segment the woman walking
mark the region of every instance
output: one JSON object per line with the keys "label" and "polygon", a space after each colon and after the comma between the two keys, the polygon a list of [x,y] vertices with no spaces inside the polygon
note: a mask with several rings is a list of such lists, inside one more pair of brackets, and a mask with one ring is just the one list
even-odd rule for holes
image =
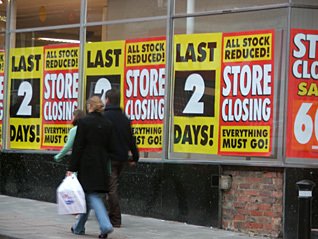
{"label": "woman walking", "polygon": [[82,186],[85,193],[87,208],[87,212],[80,215],[78,219],[71,229],[74,234],[85,234],[85,224],[87,220],[89,211],[90,209],[94,209],[101,232],[98,238],[107,238],[107,235],[113,231],[112,223],[111,225],[106,208],[102,199],[108,191],[108,186],[110,171],[110,154],[114,153],[113,138],[112,123],[104,118],[102,114],[104,106],[101,100],[98,96],[92,96],[87,103],[88,114],[84,117],[78,120],[78,125],[72,151],[71,159],[67,173],[67,175],[71,175],[74,172],[78,172],[78,179]]}

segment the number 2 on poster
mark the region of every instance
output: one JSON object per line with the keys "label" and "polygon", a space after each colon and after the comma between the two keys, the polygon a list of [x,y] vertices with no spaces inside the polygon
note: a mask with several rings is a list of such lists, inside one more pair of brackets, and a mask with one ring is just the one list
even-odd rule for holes
{"label": "number 2 on poster", "polygon": [[32,107],[30,104],[30,103],[32,99],[33,91],[32,86],[29,82],[25,81],[23,81],[20,85],[18,91],[18,96],[22,96],[24,97],[20,106],[17,112],[17,115],[22,116],[30,116],[32,113]]}
{"label": "number 2 on poster", "polygon": [[184,114],[203,114],[204,112],[204,103],[200,101],[204,94],[205,88],[205,84],[204,80],[201,75],[195,73],[188,76],[185,83],[184,90],[187,91],[193,91],[193,93],[183,111]]}

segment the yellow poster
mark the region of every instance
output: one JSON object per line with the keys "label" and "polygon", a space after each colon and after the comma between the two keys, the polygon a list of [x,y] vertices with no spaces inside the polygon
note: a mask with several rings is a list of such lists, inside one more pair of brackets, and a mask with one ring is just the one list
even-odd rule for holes
{"label": "yellow poster", "polygon": [[10,149],[40,149],[41,141],[41,129],[42,125],[41,112],[41,100],[43,68],[43,47],[35,47],[33,48],[16,48],[10,50],[9,83],[9,124],[10,140],[9,145]]}
{"label": "yellow poster", "polygon": [[[125,41],[114,41],[110,42],[105,42],[87,43],[85,46],[85,90],[85,100],[92,96],[96,95],[100,96],[103,101],[105,101],[105,94],[108,90],[113,88],[118,89],[122,92],[123,90],[123,85],[124,57],[124,47]],[[122,97],[121,100],[122,103]]]}
{"label": "yellow poster", "polygon": [[209,34],[176,35],[174,39],[174,103],[173,112],[174,116],[173,120],[174,128],[174,140],[173,151],[176,152],[190,153],[217,154],[218,148],[218,137],[220,89],[221,56],[222,42],[222,33],[212,33]]}

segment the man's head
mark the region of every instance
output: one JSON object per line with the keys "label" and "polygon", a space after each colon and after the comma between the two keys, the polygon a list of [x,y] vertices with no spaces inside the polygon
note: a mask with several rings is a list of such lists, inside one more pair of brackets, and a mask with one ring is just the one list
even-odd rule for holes
{"label": "man's head", "polygon": [[120,93],[118,89],[111,89],[106,92],[106,104],[109,105],[120,105]]}

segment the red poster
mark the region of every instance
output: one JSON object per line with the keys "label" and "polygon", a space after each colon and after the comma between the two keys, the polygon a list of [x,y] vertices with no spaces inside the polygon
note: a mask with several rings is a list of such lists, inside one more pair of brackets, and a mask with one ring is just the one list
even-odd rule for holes
{"label": "red poster", "polygon": [[317,54],[318,30],[291,29],[290,48],[290,55],[288,91],[288,107],[287,132],[286,157],[291,158],[313,158],[318,159],[318,98],[317,100],[318,92],[318,58]]}
{"label": "red poster", "polygon": [[66,142],[68,133],[72,126],[73,113],[78,105],[78,83],[79,79],[78,68],[79,44],[68,44],[66,45],[60,45],[46,46],[44,49],[44,57],[45,55],[44,64],[43,91],[42,95],[43,99],[42,112],[42,130],[43,134],[41,148],[60,149]]}
{"label": "red poster", "polygon": [[265,30],[263,31],[258,31],[231,33],[223,34],[222,68],[221,79],[220,106],[220,115],[219,154],[224,155],[251,156],[270,156],[272,147],[274,94],[274,30]]}
{"label": "red poster", "polygon": [[125,60],[124,97],[124,111],[130,119],[132,123],[133,132],[139,149],[144,152],[162,151],[163,120],[164,116],[164,97],[166,76],[165,73],[165,46],[166,42],[165,37],[159,37],[157,38],[131,40],[127,40],[125,47]]}

